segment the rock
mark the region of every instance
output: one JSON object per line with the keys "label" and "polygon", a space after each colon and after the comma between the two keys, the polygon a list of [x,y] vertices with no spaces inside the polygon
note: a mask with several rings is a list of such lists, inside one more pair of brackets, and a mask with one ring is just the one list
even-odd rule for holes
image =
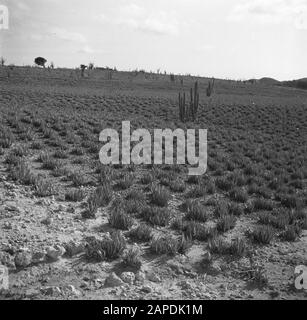
{"label": "rock", "polygon": [[55,247],[51,246],[46,249],[47,255],[50,259],[54,260],[58,260],[60,257],[64,255],[65,251],[66,251],[64,247],[57,245],[53,246]]}
{"label": "rock", "polygon": [[178,274],[182,274],[184,273],[184,269],[182,264],[180,262],[176,261],[169,261],[168,263],[167,261],[167,266],[177,273]]}
{"label": "rock", "polygon": [[20,213],[20,209],[17,207],[13,205],[8,205],[4,207],[6,208],[5,209],[8,211],[13,212]]}
{"label": "rock", "polygon": [[108,276],[105,280],[105,286],[111,287],[115,287],[124,285],[124,281],[120,278],[113,272],[114,273],[110,273],[112,274]]}
{"label": "rock", "polygon": [[178,284],[182,289],[183,290],[193,290],[194,288],[192,284],[188,281],[186,280],[184,280],[178,283]]}
{"label": "rock", "polygon": [[4,225],[4,229],[8,230],[12,229],[12,224],[9,222],[5,222]]}
{"label": "rock", "polygon": [[135,274],[132,272],[123,272],[120,277],[124,282],[132,285],[134,283],[135,279]]}
{"label": "rock", "polygon": [[147,276],[146,276],[149,281],[157,283],[161,282],[161,278],[156,274],[151,272],[152,273],[148,273]]}
{"label": "rock", "polygon": [[143,286],[141,289],[142,292],[147,293],[151,293],[152,292],[152,288],[149,286]]}
{"label": "rock", "polygon": [[72,240],[64,245],[66,252],[66,254],[70,257],[72,257],[83,252],[85,248],[84,249],[84,245],[81,242],[75,241]]}
{"label": "rock", "polygon": [[25,296],[28,298],[33,298],[39,295],[39,291],[35,289],[28,289],[27,291],[26,289]]}
{"label": "rock", "polygon": [[50,217],[48,217],[44,219],[40,222],[43,224],[47,226],[51,225],[53,223],[53,219]]}
{"label": "rock", "polygon": [[63,291],[66,291],[64,292],[72,295],[79,296],[81,295],[81,292],[78,290],[72,285],[68,285],[67,287],[63,288]]}
{"label": "rock", "polygon": [[40,263],[45,261],[46,257],[46,252],[44,251],[37,251],[32,254],[32,262],[36,264],[36,263]]}
{"label": "rock", "polygon": [[140,271],[138,271],[135,276],[135,280],[142,283],[146,280],[146,276],[144,272]]}
{"label": "rock", "polygon": [[6,252],[0,252],[0,265],[6,266],[8,269],[15,270],[16,268],[13,256]]}
{"label": "rock", "polygon": [[49,287],[41,288],[41,292],[45,295],[50,295],[48,296],[55,295],[60,295],[62,293],[60,288],[55,286],[51,286],[53,287]]}
{"label": "rock", "polygon": [[28,251],[25,250],[25,251],[20,252],[16,254],[15,259],[14,259],[16,267],[23,268],[25,268],[29,266],[32,262],[32,254]]}

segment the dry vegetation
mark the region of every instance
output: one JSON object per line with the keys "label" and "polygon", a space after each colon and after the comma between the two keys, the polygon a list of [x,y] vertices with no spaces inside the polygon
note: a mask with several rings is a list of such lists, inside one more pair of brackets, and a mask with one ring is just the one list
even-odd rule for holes
{"label": "dry vegetation", "polygon": [[[278,87],[246,84],[236,82],[215,80],[215,94],[207,98],[208,79],[185,77],[183,86],[179,79],[160,75],[113,72],[112,78],[107,71],[87,70],[83,76],[72,70],[44,70],[36,68],[14,68],[9,77],[4,67],[0,69],[0,120],[1,198],[0,219],[1,261],[12,268],[11,282],[15,285],[1,296],[7,298],[50,298],[63,297],[92,299],[97,297],[130,298],[200,298],[204,299],[269,297],[304,298],[304,293],[296,292],[293,286],[293,270],[296,265],[307,264],[306,245],[307,201],[307,115],[306,92]],[[208,128],[208,172],[200,177],[189,177],[185,166],[156,165],[148,166],[104,166],[99,163],[98,153],[101,146],[98,139],[101,130],[109,127],[119,130],[123,120],[130,120],[133,128]],[[189,91],[198,80],[199,104],[190,121],[181,122],[178,113],[178,91]],[[133,271],[137,279],[127,285],[114,288],[104,287],[104,280],[112,271],[119,275],[124,271]],[[49,264],[50,255],[47,246],[61,246],[66,250],[61,259]],[[78,288],[77,293],[65,292],[65,284]],[[41,261],[37,262],[33,256],[41,252]],[[27,254],[31,257],[29,262],[19,259]]]}

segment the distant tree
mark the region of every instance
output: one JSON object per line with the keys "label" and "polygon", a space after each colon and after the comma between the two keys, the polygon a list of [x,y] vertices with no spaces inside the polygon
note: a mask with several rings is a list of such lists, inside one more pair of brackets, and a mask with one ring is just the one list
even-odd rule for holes
{"label": "distant tree", "polygon": [[45,58],[41,57],[36,57],[34,61],[36,65],[41,66],[45,68],[45,65],[47,61]]}
{"label": "distant tree", "polygon": [[0,65],[3,67],[5,64],[6,61],[3,56],[2,58],[1,56],[0,61]]}
{"label": "distant tree", "polygon": [[50,68],[53,69],[54,69],[54,63],[52,61],[50,64]]}

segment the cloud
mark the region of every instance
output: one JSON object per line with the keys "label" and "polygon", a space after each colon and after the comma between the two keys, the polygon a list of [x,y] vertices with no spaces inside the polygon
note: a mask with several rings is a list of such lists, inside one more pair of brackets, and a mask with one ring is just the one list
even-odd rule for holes
{"label": "cloud", "polygon": [[57,37],[57,38],[62,40],[75,42],[86,43],[86,38],[81,34],[76,32],[72,32],[67,30],[63,28],[54,27],[49,30],[49,33],[53,36]]}
{"label": "cloud", "polygon": [[136,30],[148,33],[152,33],[158,35],[175,35],[179,33],[180,24],[176,18],[172,13],[163,11],[156,12],[152,12],[145,8],[135,4],[130,4],[122,6],[117,10],[112,12],[108,15],[103,14],[99,16],[99,20],[106,23],[110,23],[130,28]]}
{"label": "cloud", "polygon": [[94,51],[90,46],[86,45],[85,46],[78,50],[77,52],[79,53],[83,53],[87,54],[95,52]]}
{"label": "cloud", "polygon": [[254,0],[246,1],[246,0],[235,6],[230,14],[229,19],[232,21],[240,21],[255,22],[267,24],[280,24],[285,23],[293,25],[296,29],[307,29],[307,0]]}

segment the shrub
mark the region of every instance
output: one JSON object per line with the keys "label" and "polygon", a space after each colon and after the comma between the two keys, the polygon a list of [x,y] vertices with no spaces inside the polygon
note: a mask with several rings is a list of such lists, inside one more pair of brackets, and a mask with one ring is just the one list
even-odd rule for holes
{"label": "shrub", "polygon": [[193,243],[192,242],[191,240],[183,235],[178,241],[178,253],[183,254],[184,254],[191,248]]}
{"label": "shrub", "polygon": [[55,168],[60,166],[58,161],[52,158],[51,157],[48,153],[41,153],[39,157],[39,161],[42,162],[42,169],[50,170],[54,170]]}
{"label": "shrub", "polygon": [[237,188],[235,188],[231,190],[229,194],[231,200],[242,203],[244,203],[248,200],[248,196],[246,192],[244,190]]}
{"label": "shrub", "polygon": [[169,224],[170,218],[171,216],[169,211],[167,208],[155,207],[151,207],[147,206],[149,207],[145,207],[142,212],[142,217],[148,222],[155,226],[155,225],[160,226],[166,226]]}
{"label": "shrub", "polygon": [[133,229],[129,232],[129,236],[133,239],[146,242],[150,241],[152,237],[152,228],[143,223],[144,224],[140,224],[137,228]]}
{"label": "shrub", "polygon": [[84,155],[85,152],[84,151],[81,147],[75,147],[77,148],[73,148],[71,152],[72,155],[80,156]]}
{"label": "shrub", "polygon": [[150,245],[150,249],[153,253],[158,254],[163,254],[174,255],[178,252],[179,246],[178,240],[175,238],[171,236],[166,236],[162,237],[157,237],[152,240]]}
{"label": "shrub", "polygon": [[141,203],[145,203],[146,199],[146,197],[142,190],[138,190],[134,189],[130,191],[129,191],[127,195],[126,196],[126,200],[131,200],[136,201]]}
{"label": "shrub", "polygon": [[267,226],[265,225],[263,226],[259,226],[254,229],[251,234],[251,237],[254,242],[262,244],[269,244],[272,240],[274,236],[274,230],[271,226]]}
{"label": "shrub", "polygon": [[89,183],[85,176],[81,171],[74,171],[76,172],[72,172],[69,176],[69,178],[72,182],[75,187],[79,187],[84,186]]}
{"label": "shrub", "polygon": [[153,182],[154,179],[153,178],[152,174],[146,173],[142,175],[140,179],[141,184],[146,185],[147,185]]}
{"label": "shrub", "polygon": [[289,241],[293,242],[297,240],[297,239],[300,235],[302,230],[300,226],[298,225],[289,225],[285,228],[287,229],[281,233],[282,240]]}
{"label": "shrub", "polygon": [[25,147],[21,146],[19,146],[15,147],[13,150],[12,149],[10,153],[13,155],[17,156],[18,157],[23,157],[27,155],[28,153],[27,149]]}
{"label": "shrub", "polygon": [[214,181],[211,181],[210,179],[206,185],[206,192],[209,194],[214,194],[216,191],[216,189]]}
{"label": "shrub", "polygon": [[54,157],[58,159],[64,159],[68,158],[68,157],[67,153],[63,150],[58,150],[54,153]]}
{"label": "shrub", "polygon": [[133,224],[134,223],[133,219],[124,212],[122,211],[124,210],[115,210],[113,211],[112,211],[109,217],[109,224],[114,228],[124,230],[129,230]]}
{"label": "shrub", "polygon": [[272,201],[261,198],[256,198],[253,202],[253,209],[256,211],[264,210],[268,211],[272,211],[274,207]]}
{"label": "shrub", "polygon": [[26,185],[35,185],[37,178],[31,171],[27,164],[23,161],[18,161],[17,165],[15,167],[11,168],[10,175],[10,176],[13,180],[18,181],[23,184]]}
{"label": "shrub", "polygon": [[166,207],[170,198],[170,194],[169,194],[168,190],[163,187],[159,186],[153,186],[151,190],[151,203],[157,206],[162,207]]}
{"label": "shrub", "polygon": [[93,260],[99,262],[107,259],[112,260],[116,259],[122,254],[126,247],[126,241],[122,233],[118,232],[114,232],[110,236],[103,239],[99,239],[96,237],[86,237],[85,255],[88,260]]}
{"label": "shrub", "polygon": [[244,239],[240,238],[235,238],[237,239],[232,240],[230,248],[230,254],[235,255],[241,257],[246,253],[246,243]]}
{"label": "shrub", "polygon": [[233,186],[233,185],[232,181],[228,180],[227,177],[220,177],[216,179],[215,183],[218,188],[223,191],[229,191]]}
{"label": "shrub", "polygon": [[187,183],[192,184],[199,184],[200,182],[200,177],[198,176],[190,175],[192,176],[188,176]]}
{"label": "shrub", "polygon": [[175,230],[179,230],[179,231],[183,230],[184,225],[183,220],[181,217],[175,217],[172,222],[171,225],[171,227]]}
{"label": "shrub", "polygon": [[280,201],[282,205],[288,208],[299,208],[301,205],[300,201],[297,197],[296,195],[284,195],[280,196]]}
{"label": "shrub", "polygon": [[106,183],[106,182],[110,183],[112,180],[114,176],[113,168],[106,166],[100,164],[98,168],[96,169],[96,173],[98,173],[98,179],[99,183]]}
{"label": "shrub", "polygon": [[229,214],[232,215],[236,216],[240,216],[244,214],[244,209],[241,205],[234,203],[230,203],[229,208]]}
{"label": "shrub", "polygon": [[139,269],[141,267],[142,263],[141,257],[141,252],[139,248],[137,247],[132,247],[134,248],[129,248],[128,250],[124,252],[123,259],[123,261],[124,265],[135,268]]}
{"label": "shrub", "polygon": [[195,198],[204,197],[206,193],[206,188],[204,184],[200,183],[195,186],[186,193],[186,197],[189,198]]}
{"label": "shrub", "polygon": [[209,239],[208,244],[208,250],[213,254],[229,254],[230,252],[230,243],[220,237],[215,237],[211,239]]}
{"label": "shrub", "polygon": [[122,178],[117,182],[116,187],[120,189],[121,190],[125,190],[129,188],[133,185],[134,181],[134,175],[129,173],[125,174],[123,178]]}
{"label": "shrub", "polygon": [[65,195],[65,199],[66,201],[79,202],[83,200],[85,196],[85,194],[83,190],[81,189],[72,189],[74,190],[69,190]]}
{"label": "shrub", "polygon": [[229,231],[230,230],[234,228],[236,223],[236,219],[234,216],[230,215],[227,215],[220,217],[217,222],[217,230],[223,232]]}
{"label": "shrub", "polygon": [[176,192],[177,192],[181,193],[185,191],[186,187],[184,181],[179,179],[177,179],[170,182],[170,187],[171,191]]}
{"label": "shrub", "polygon": [[186,219],[189,220],[204,222],[206,222],[208,218],[208,213],[206,212],[204,207],[197,201],[189,201],[187,205],[187,213],[185,216]]}
{"label": "shrub", "polygon": [[45,197],[50,196],[56,194],[56,192],[54,187],[51,181],[43,179],[38,179],[35,184],[36,194],[39,197]]}
{"label": "shrub", "polygon": [[214,211],[214,213],[215,217],[220,218],[224,216],[230,215],[229,214],[229,208],[228,204],[224,201],[219,201],[221,202],[218,202]]}
{"label": "shrub", "polygon": [[33,142],[31,145],[31,149],[37,150],[41,150],[43,148],[43,144],[41,142],[37,141]]}
{"label": "shrub", "polygon": [[87,200],[87,204],[88,208],[82,214],[83,218],[89,219],[94,218],[95,218],[98,208],[105,206],[111,201],[112,196],[112,192],[111,187],[107,184],[104,185],[97,188],[96,189],[90,196]]}
{"label": "shrub", "polygon": [[216,228],[211,227],[207,227],[198,222],[192,221],[188,221],[183,227],[183,231],[185,236],[189,239],[193,239],[201,241],[206,241],[211,238],[215,236],[217,232]]}
{"label": "shrub", "polygon": [[108,205],[111,201],[113,197],[113,192],[111,187],[110,184],[106,183],[105,183],[101,186],[97,187],[93,195],[93,197],[94,197],[98,207],[103,207]]}

